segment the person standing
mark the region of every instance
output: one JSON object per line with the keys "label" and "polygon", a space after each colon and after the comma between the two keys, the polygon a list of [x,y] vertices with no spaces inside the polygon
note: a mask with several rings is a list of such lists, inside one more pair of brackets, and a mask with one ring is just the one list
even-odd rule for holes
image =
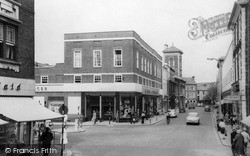
{"label": "person standing", "polygon": [[49,154],[49,153],[51,146],[51,141],[53,140],[53,136],[52,132],[51,132],[49,127],[46,127],[45,132],[43,132],[41,137],[42,145],[42,150],[43,156],[48,156]]}
{"label": "person standing", "polygon": [[[226,137],[226,126],[224,121],[223,120],[222,118],[219,123],[220,131],[221,129],[221,134],[225,135]],[[224,136],[223,139],[225,139]]]}
{"label": "person standing", "polygon": [[241,133],[244,138],[244,142],[245,152],[247,149],[247,145],[250,139],[249,134],[247,132],[247,128],[245,127],[243,127],[243,129]]}
{"label": "person standing", "polygon": [[93,116],[91,120],[95,126],[96,122],[96,111],[94,109],[93,114]]}
{"label": "person standing", "polygon": [[231,147],[233,155],[234,156],[235,156],[235,144],[234,143],[235,137],[237,134],[237,130],[240,128],[236,127],[234,128],[233,129],[231,133]]}
{"label": "person standing", "polygon": [[141,119],[141,124],[144,124],[145,114],[144,110],[141,115],[142,121]]}
{"label": "person standing", "polygon": [[11,134],[9,140],[7,142],[7,148],[11,149],[9,153],[6,154],[6,156],[18,156],[18,153],[13,152],[14,147],[15,148],[18,148],[18,142],[16,138],[16,136],[13,132],[13,134]]}
{"label": "person standing", "polygon": [[236,155],[238,156],[242,155],[244,156],[245,154],[244,138],[242,134],[241,135],[241,130],[239,129],[238,128],[237,133],[235,137],[234,142],[235,150],[234,150]]}
{"label": "person standing", "polygon": [[62,138],[63,140],[63,147],[64,151],[67,143],[68,145],[67,132],[67,126],[64,126],[64,132],[62,136],[61,134],[60,140],[60,144],[62,144]]}

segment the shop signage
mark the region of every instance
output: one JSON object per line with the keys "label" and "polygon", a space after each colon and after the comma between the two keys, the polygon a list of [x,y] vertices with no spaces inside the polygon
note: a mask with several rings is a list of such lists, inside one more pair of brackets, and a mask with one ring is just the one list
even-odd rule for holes
{"label": "shop signage", "polygon": [[226,14],[222,14],[206,19],[199,17],[190,19],[188,23],[190,28],[192,29],[188,31],[188,36],[191,40],[195,40],[204,37],[206,41],[208,41],[216,38],[219,36],[227,34],[230,34],[231,32],[227,27],[231,13],[224,13]]}
{"label": "shop signage", "polygon": [[159,90],[155,90],[148,88],[144,88],[143,86],[142,91],[143,94],[158,95],[159,94]]}
{"label": "shop signage", "polygon": [[34,85],[35,87],[35,82],[34,80],[24,79],[15,78],[7,77],[0,77],[0,95],[5,95],[12,96],[16,95],[21,96],[19,95],[29,96],[33,96],[35,94],[35,90]]}
{"label": "shop signage", "polygon": [[225,98],[222,100],[226,100],[235,101],[239,101],[240,99],[241,98],[237,95],[232,95],[230,96]]}
{"label": "shop signage", "polygon": [[37,92],[42,91],[47,91],[47,87],[39,86],[35,88],[37,89],[36,90]]}

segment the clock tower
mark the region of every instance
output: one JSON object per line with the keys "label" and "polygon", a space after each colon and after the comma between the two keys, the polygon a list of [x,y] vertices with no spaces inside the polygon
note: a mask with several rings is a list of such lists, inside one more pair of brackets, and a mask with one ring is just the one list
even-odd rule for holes
{"label": "clock tower", "polygon": [[182,77],[182,56],[183,52],[177,48],[173,46],[169,47],[165,43],[163,53],[163,62],[164,64],[168,64],[170,67],[174,69],[177,76]]}

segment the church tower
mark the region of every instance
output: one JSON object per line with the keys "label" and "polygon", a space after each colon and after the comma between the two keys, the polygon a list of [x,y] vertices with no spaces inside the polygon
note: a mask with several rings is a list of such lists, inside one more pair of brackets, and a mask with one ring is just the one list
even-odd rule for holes
{"label": "church tower", "polygon": [[177,48],[173,46],[169,47],[165,43],[163,53],[163,63],[166,64],[167,64],[174,69],[177,76],[182,77],[182,56],[183,52]]}

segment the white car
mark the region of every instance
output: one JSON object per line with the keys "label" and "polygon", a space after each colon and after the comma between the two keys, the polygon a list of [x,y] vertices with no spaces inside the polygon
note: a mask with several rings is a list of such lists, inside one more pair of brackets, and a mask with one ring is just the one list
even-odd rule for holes
{"label": "white car", "polygon": [[200,117],[198,112],[189,112],[186,118],[186,124],[190,124],[190,123],[194,124],[198,124],[199,126],[200,122]]}
{"label": "white car", "polygon": [[177,113],[175,109],[170,109],[169,111],[170,117],[177,117]]}

